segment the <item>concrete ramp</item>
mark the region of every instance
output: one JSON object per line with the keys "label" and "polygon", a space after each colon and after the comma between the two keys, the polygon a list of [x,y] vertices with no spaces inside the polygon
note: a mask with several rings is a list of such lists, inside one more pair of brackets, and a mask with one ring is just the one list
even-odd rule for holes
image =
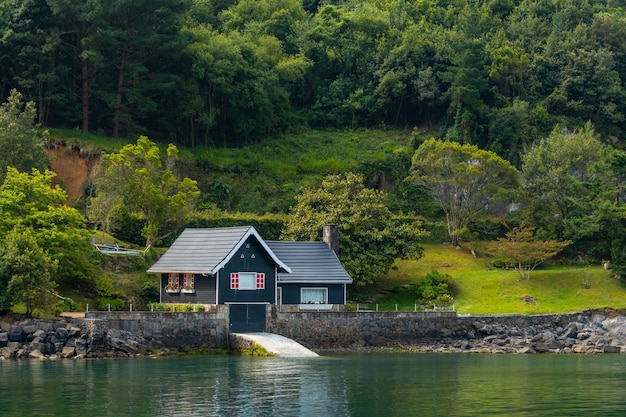
{"label": "concrete ramp", "polygon": [[262,347],[269,353],[281,357],[288,357],[292,358],[305,357],[317,357],[319,355],[291,339],[276,334],[266,333],[231,333],[231,336],[236,340],[231,340],[231,344],[240,346],[245,345],[256,344]]}

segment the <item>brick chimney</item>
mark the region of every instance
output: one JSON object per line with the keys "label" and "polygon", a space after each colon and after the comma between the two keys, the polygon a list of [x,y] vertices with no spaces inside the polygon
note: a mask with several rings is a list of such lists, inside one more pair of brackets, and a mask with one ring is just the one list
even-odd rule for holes
{"label": "brick chimney", "polygon": [[337,256],[339,256],[339,239],[338,224],[330,224],[328,223],[323,225],[323,241],[328,244],[330,248],[334,251]]}

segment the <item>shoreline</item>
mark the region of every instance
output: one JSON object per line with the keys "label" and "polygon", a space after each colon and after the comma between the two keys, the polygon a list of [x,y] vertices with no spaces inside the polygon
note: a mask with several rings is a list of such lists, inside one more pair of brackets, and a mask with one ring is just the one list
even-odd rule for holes
{"label": "shoreline", "polygon": [[[290,338],[321,355],[398,352],[421,353],[520,354],[581,354],[626,353],[626,317],[615,310],[605,309],[566,315],[516,316],[505,315],[499,316],[411,317],[405,314],[363,315],[332,313],[311,313],[291,315],[276,321],[270,331]],[[134,319],[88,319],[77,317],[65,317],[57,319],[22,319],[18,317],[0,318],[0,359],[83,359],[153,357],[223,353],[231,351],[227,329],[208,315],[192,314],[187,316],[179,314],[142,315]],[[299,337],[306,330],[309,338]],[[406,331],[407,323],[412,325],[411,331]],[[356,325],[347,319],[360,320]],[[332,321],[325,324],[322,319]]]}

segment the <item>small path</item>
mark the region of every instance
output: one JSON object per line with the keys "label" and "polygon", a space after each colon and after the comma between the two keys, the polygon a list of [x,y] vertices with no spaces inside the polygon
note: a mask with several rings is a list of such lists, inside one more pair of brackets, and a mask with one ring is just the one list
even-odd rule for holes
{"label": "small path", "polygon": [[75,318],[85,318],[85,312],[62,312],[61,314],[60,312],[60,317]]}
{"label": "small path", "polygon": [[300,358],[303,357],[316,357],[320,355],[312,351],[293,340],[276,334],[266,333],[237,333],[233,335],[253,342],[261,346],[269,353],[274,354],[280,357]]}

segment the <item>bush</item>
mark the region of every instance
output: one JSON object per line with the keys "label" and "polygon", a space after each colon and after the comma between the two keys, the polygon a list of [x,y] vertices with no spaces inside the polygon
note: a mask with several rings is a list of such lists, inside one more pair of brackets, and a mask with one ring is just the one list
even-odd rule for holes
{"label": "bush", "polygon": [[105,311],[109,309],[109,305],[111,311],[120,311],[124,309],[124,301],[118,298],[102,297],[98,297],[96,300],[97,308],[101,311]]}
{"label": "bush", "polygon": [[141,292],[144,304],[155,302],[159,300],[160,290],[158,283],[146,278],[142,281],[141,288]]}
{"label": "bush", "polygon": [[416,300],[418,304],[429,305],[448,305],[452,303],[453,299],[451,292],[452,292],[452,277],[448,274],[441,274],[437,271],[431,271],[426,276],[415,288],[416,296]]}

